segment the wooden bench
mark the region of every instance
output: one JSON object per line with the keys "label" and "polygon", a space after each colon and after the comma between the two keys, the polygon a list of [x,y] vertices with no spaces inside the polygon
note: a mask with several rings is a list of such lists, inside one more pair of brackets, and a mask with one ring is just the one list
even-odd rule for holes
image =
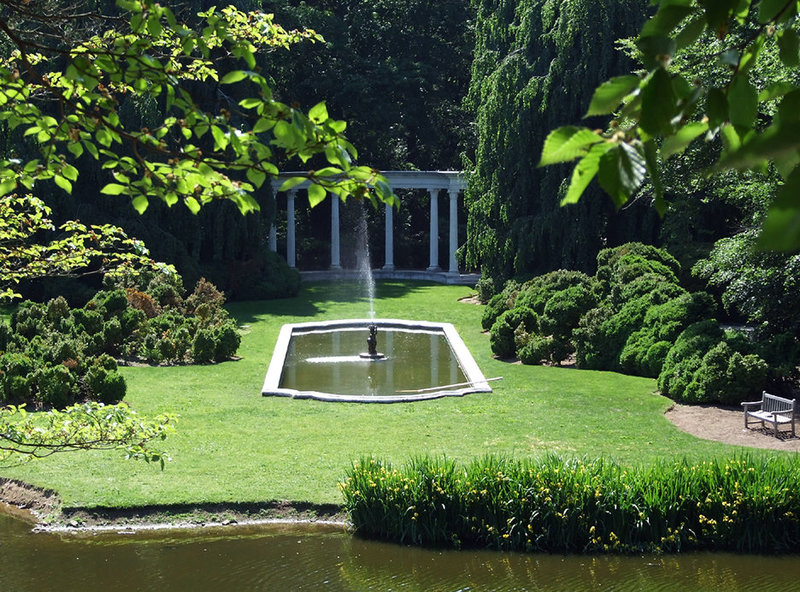
{"label": "wooden bench", "polygon": [[744,414],[745,428],[748,429],[751,423],[751,419],[760,422],[762,427],[765,427],[765,423],[769,423],[773,425],[775,438],[778,438],[778,425],[787,423],[791,424],[791,433],[794,438],[795,434],[795,421],[796,399],[788,399],[772,395],[764,391],[762,395],[761,401],[749,402],[742,402],[741,404],[744,408]]}

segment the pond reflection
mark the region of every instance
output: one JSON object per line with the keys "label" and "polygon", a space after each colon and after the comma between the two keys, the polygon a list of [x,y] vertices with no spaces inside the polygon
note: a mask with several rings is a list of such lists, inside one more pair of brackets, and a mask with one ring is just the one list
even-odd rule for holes
{"label": "pond reflection", "polygon": [[427,550],[366,541],[352,537],[338,527],[322,526],[273,525],[205,530],[138,533],[133,535],[104,534],[80,535],[32,534],[30,525],[0,514],[0,590],[18,592],[55,590],[66,592],[112,589],[116,592],[155,590],[225,591],[230,590],[291,592],[304,590],[437,592],[474,591],[667,591],[718,592],[794,590],[798,588],[800,557],[764,557],[717,554],[618,557],[503,554],[489,551],[466,552]]}

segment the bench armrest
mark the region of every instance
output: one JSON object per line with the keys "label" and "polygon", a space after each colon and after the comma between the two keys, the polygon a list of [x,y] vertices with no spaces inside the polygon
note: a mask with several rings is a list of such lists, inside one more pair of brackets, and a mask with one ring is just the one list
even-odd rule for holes
{"label": "bench armrest", "polygon": [[753,402],[742,402],[741,405],[746,408],[744,409],[747,410],[751,407],[759,407],[762,405],[763,401],[755,401]]}

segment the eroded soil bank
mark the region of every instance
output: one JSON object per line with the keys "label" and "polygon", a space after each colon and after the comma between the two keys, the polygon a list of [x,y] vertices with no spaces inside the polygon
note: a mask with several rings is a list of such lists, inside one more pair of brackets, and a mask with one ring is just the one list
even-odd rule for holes
{"label": "eroded soil bank", "polygon": [[198,504],[149,506],[130,508],[78,508],[64,507],[55,492],[34,487],[19,481],[0,478],[0,503],[5,505],[1,510],[34,524],[36,531],[125,531],[196,528],[267,523],[313,523],[346,525],[346,516],[342,507],[334,504],[319,504],[281,502]]}

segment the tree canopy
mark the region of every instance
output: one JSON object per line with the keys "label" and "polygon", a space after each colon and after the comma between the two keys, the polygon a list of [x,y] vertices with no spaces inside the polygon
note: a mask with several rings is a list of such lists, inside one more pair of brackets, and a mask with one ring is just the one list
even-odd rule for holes
{"label": "tree canopy", "polygon": [[591,198],[568,208],[559,208],[565,170],[558,168],[542,169],[536,167],[547,131],[581,116],[595,86],[607,76],[628,72],[634,64],[615,48],[615,41],[638,30],[645,17],[646,3],[641,0],[474,0],[477,10],[476,43],[468,101],[476,119],[477,146],[465,168],[472,169],[466,196],[469,211],[466,259],[468,265],[481,267],[484,275],[499,279],[541,273],[562,267],[591,271],[600,248],[636,239],[652,242],[656,223],[646,208],[632,208],[619,217],[606,202]]}
{"label": "tree canopy", "polygon": [[[316,204],[329,193],[344,199],[349,196],[393,202],[394,198],[384,178],[373,168],[356,165],[357,152],[344,135],[346,123],[331,117],[322,101],[305,112],[274,99],[268,78],[257,70],[256,53],[286,48],[301,41],[322,40],[313,30],[285,30],[267,13],[212,8],[198,14],[200,21],[190,26],[179,20],[171,9],[150,0],[118,0],[119,15],[41,1],[3,0],[0,4],[0,29],[5,35],[11,54],[0,66],[0,120],[38,145],[39,159],[19,159],[12,152],[0,159],[0,195],[19,189],[32,190],[37,182],[51,180],[69,194],[79,174],[72,161],[88,153],[114,178],[103,186],[101,193],[128,196],[136,209],[142,213],[154,198],[171,205],[182,201],[193,213],[213,199],[229,199],[244,213],[260,207],[251,193],[279,172],[278,163],[294,158],[304,162],[319,154],[327,165],[285,182],[285,189],[310,179],[309,200]],[[126,127],[117,110],[122,100],[129,95],[148,97],[163,106],[166,116],[153,127]],[[215,105],[207,105],[193,96],[194,87],[209,82],[220,83]]]}
{"label": "tree canopy", "polygon": [[[540,166],[578,160],[562,203],[576,203],[594,178],[619,208],[636,195],[648,176],[652,184],[655,208],[662,213],[667,209],[662,172],[664,162],[683,153],[694,141],[720,142],[721,148],[704,168],[707,176],[733,169],[776,170],[783,181],[763,221],[758,244],[762,248],[792,251],[800,247],[800,86],[797,75],[771,81],[762,74],[771,67],[770,56],[777,55],[783,66],[794,71],[800,63],[800,41],[797,18],[800,4],[794,0],[661,0],[657,12],[642,28],[635,42],[644,68],[637,73],[611,78],[596,88],[585,116],[615,115],[609,127],[602,130],[570,125],[552,131],[543,146]],[[696,51],[693,66],[705,71],[718,65],[715,76],[688,78],[686,64],[674,59],[704,35],[717,40]]]}

